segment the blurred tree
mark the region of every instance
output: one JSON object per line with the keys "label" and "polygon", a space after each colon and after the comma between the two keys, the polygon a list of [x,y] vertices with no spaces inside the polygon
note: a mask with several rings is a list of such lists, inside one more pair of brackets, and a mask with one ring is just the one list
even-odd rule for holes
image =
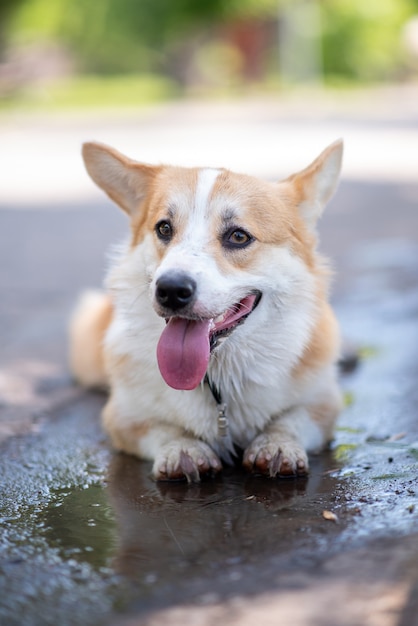
{"label": "blurred tree", "polygon": [[324,71],[327,76],[340,76],[368,80],[391,79],[402,62],[401,30],[403,25],[418,5],[418,0],[339,0],[322,0],[322,38]]}
{"label": "blurred tree", "polygon": [[7,36],[11,18],[16,10],[22,2],[24,0],[0,0],[0,61],[2,57],[7,46]]}
{"label": "blurred tree", "polygon": [[214,24],[239,16],[270,15],[276,13],[278,0],[204,0],[99,0],[53,0],[25,0],[21,10],[16,12],[15,30],[28,38],[36,34],[50,38],[58,38],[72,48],[78,57],[84,70],[110,73],[124,71],[164,69],[176,47],[201,29],[210,30]]}
{"label": "blurred tree", "polygon": [[[293,0],[54,0],[0,0],[0,46],[6,28],[11,24],[14,39],[23,40],[39,38],[59,40],[73,53],[81,71],[101,73],[140,72],[148,71],[167,72],[179,78],[180,68],[185,66],[202,45],[219,36],[219,26],[223,24],[229,27],[235,23],[245,24],[239,33],[241,41],[246,28],[268,21],[273,24],[277,21],[281,5],[291,6]],[[392,76],[401,60],[400,31],[405,20],[418,10],[418,0],[317,0],[321,9],[323,66],[326,75],[366,79],[384,78]]]}

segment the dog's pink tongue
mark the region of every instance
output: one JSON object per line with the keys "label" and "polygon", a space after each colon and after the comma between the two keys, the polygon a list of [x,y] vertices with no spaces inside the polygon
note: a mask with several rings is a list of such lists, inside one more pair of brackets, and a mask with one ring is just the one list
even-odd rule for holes
{"label": "dog's pink tongue", "polygon": [[174,317],[170,318],[160,338],[157,348],[157,358],[160,371],[166,383],[174,389],[185,390],[191,390],[197,387],[205,375],[209,360],[210,352],[209,331],[212,320],[197,321]]}

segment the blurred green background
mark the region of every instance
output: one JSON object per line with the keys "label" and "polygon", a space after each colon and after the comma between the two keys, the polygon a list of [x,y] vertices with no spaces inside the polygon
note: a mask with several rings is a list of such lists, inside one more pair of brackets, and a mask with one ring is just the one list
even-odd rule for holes
{"label": "blurred green background", "polygon": [[20,105],[47,107],[99,106],[131,106],[184,95],[225,95],[254,91],[279,91],[290,86],[310,83],[321,86],[341,86],[414,80],[418,73],[418,0],[37,0],[0,0],[0,97],[3,107]]}

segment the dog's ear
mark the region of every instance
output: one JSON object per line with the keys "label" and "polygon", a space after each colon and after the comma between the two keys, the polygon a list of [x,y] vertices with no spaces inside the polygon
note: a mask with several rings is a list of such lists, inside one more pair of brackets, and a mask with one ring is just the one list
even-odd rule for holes
{"label": "dog's ear", "polygon": [[318,218],[320,217],[326,204],[332,196],[337,186],[338,181],[341,168],[343,152],[343,140],[338,140],[325,149],[309,166],[300,172],[291,176],[285,182],[292,183],[300,212],[305,221],[311,229],[314,229]]}
{"label": "dog's ear", "polygon": [[100,143],[91,142],[83,144],[82,154],[87,171],[95,183],[106,192],[108,196],[132,217],[138,210],[149,189],[150,184],[159,168],[135,162],[112,148]]}

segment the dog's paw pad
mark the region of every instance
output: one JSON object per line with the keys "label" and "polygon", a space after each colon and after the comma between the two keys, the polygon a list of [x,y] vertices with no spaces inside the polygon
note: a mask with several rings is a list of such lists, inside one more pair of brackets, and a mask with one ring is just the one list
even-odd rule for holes
{"label": "dog's paw pad", "polygon": [[305,451],[295,442],[290,442],[282,443],[265,435],[259,435],[244,453],[243,465],[246,469],[254,473],[258,473],[272,477],[278,476],[285,477],[304,476],[308,474],[308,459]]}
{"label": "dog's paw pad", "polygon": [[200,441],[179,440],[172,443],[162,449],[159,456],[155,461],[153,471],[154,478],[161,481],[168,480],[186,480],[190,483],[200,481],[200,477],[209,474],[215,474],[221,471],[222,465],[218,458],[208,445]]}

